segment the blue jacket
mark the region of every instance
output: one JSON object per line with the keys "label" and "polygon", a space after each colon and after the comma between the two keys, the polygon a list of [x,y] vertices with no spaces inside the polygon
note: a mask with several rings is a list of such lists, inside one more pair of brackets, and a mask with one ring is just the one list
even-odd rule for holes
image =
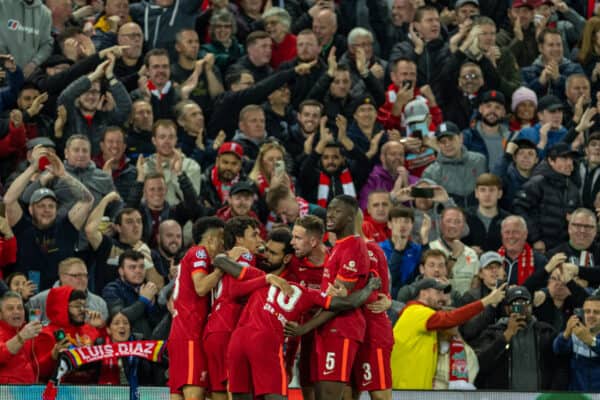
{"label": "blue jacket", "polygon": [[394,249],[394,246],[390,239],[379,243],[387,259],[390,273],[391,289],[391,293],[392,299],[396,299],[398,291],[401,287],[412,282],[419,273],[418,267],[421,259],[421,255],[423,250],[421,245],[409,240],[405,249],[401,252]]}
{"label": "blue jacket", "polygon": [[[546,154],[546,150],[551,147],[555,144],[559,142],[563,141],[568,132],[568,130],[563,126],[558,130],[550,130],[548,133],[548,138],[546,147],[542,150],[538,149],[538,156],[540,160],[544,159]],[[531,141],[536,144],[538,144],[540,140],[540,133],[541,123],[538,123],[532,127],[523,129],[518,135],[517,139],[527,139]]]}
{"label": "blue jacket", "polygon": [[524,67],[521,71],[522,79],[526,86],[533,90],[537,95],[540,98],[546,95],[553,94],[565,102],[565,89],[566,79],[571,75],[577,73],[584,73],[583,68],[577,63],[571,61],[566,58],[562,59],[559,65],[559,79],[556,81],[550,81],[544,86],[540,83],[539,78],[545,67],[541,54],[530,66]]}
{"label": "blue jacket", "polygon": [[594,392],[600,391],[600,335],[596,336],[597,343],[595,347],[591,347],[584,343],[573,334],[569,339],[565,339],[562,331],[553,341],[553,350],[556,355],[570,355],[569,382],[569,390],[577,391]]}
{"label": "blue jacket", "polygon": [[[485,156],[486,160],[488,161],[488,165],[490,169],[494,166],[489,164],[489,154],[484,140],[480,131],[480,126],[481,122],[477,121],[474,126],[467,128],[463,130],[463,143],[466,148],[470,151],[479,153]],[[503,138],[503,142],[509,140],[510,132],[505,124],[500,124],[500,134]]]}

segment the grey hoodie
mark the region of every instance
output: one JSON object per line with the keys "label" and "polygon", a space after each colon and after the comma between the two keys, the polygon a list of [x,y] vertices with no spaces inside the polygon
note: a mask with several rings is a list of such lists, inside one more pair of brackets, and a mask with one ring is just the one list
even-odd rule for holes
{"label": "grey hoodie", "polygon": [[0,0],[0,13],[2,17],[0,23],[0,53],[13,55],[18,66],[23,67],[30,62],[40,65],[51,55],[53,48],[53,39],[51,35],[52,21],[50,10],[39,0],[33,0],[30,5],[21,0]]}

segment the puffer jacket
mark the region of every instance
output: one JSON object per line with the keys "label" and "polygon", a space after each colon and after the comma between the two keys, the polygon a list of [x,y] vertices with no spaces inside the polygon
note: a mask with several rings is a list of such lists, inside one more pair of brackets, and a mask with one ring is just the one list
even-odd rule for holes
{"label": "puffer jacket", "polygon": [[512,210],[526,219],[529,233],[528,242],[533,243],[542,240],[548,250],[568,239],[566,216],[580,206],[579,190],[572,179],[553,170],[547,162],[542,162],[534,171],[534,175],[526,182],[516,196]]}

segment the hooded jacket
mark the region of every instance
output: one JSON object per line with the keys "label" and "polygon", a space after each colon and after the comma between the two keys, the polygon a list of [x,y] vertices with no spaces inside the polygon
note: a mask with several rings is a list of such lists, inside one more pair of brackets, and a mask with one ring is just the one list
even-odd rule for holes
{"label": "hooded jacket", "polygon": [[[368,195],[375,190],[382,189],[391,192],[397,178],[393,177],[381,164],[376,164],[371,171],[366,182],[360,191],[359,204],[362,210],[367,210]],[[415,184],[418,180],[418,178],[412,175],[408,175],[408,181],[410,185]]]}
{"label": "hooded jacket", "polygon": [[31,62],[37,65],[41,64],[52,54],[54,41],[51,35],[52,22],[50,10],[45,6],[41,0],[33,0],[31,5],[22,0],[0,1],[0,14],[4,17],[0,28],[0,53],[5,54],[11,54],[15,59],[16,64],[22,67]]}
{"label": "hooded jacket", "polygon": [[170,52],[172,57],[176,55],[175,48],[175,37],[178,32],[185,28],[194,29],[197,16],[202,2],[198,0],[174,0],[171,6],[167,7],[162,7],[148,1],[130,4],[130,15],[134,22],[140,25],[144,34],[144,40],[145,48],[149,49],[160,48],[166,49]]}
{"label": "hooded jacket", "polygon": [[436,161],[428,166],[424,172],[422,178],[430,179],[445,188],[448,193],[456,202],[459,207],[467,207],[475,204],[472,196],[475,188],[476,179],[480,175],[488,170],[485,157],[481,154],[469,151],[463,145],[460,158],[454,159],[448,158],[441,153],[439,153]]}
{"label": "hooded jacket", "polygon": [[[486,159],[491,170],[494,166],[489,164],[489,153],[481,129],[481,121],[477,121],[475,125],[464,130],[463,133],[463,141],[465,146],[470,151],[480,153],[485,156]],[[505,148],[505,142],[510,138],[510,132],[505,124],[500,123],[499,126],[499,134],[502,139],[502,144]]]}
{"label": "hooded jacket", "polygon": [[48,294],[46,313],[50,322],[47,326],[43,328],[37,339],[35,350],[36,356],[40,364],[40,380],[45,380],[52,375],[58,363],[50,357],[53,348],[56,343],[55,332],[62,329],[66,337],[73,346],[80,347],[95,344],[96,339],[100,337],[100,332],[89,324],[75,325],[70,321],[69,314],[69,298],[74,289],[67,286],[52,288]]}
{"label": "hooded jacket", "polygon": [[529,233],[528,241],[533,244],[541,239],[549,250],[568,239],[566,216],[580,206],[579,190],[570,177],[561,174],[553,170],[547,162],[542,162],[534,171],[534,175],[526,182],[518,193],[514,201],[513,211],[526,219]]}

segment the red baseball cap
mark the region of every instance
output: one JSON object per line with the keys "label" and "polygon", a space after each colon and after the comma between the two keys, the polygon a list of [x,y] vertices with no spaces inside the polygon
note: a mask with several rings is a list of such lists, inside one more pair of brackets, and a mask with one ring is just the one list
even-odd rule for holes
{"label": "red baseball cap", "polygon": [[512,4],[512,8],[528,7],[532,9],[536,7],[538,2],[537,0],[514,0]]}
{"label": "red baseball cap", "polygon": [[219,155],[226,153],[231,153],[236,155],[241,159],[243,158],[244,152],[242,147],[240,144],[233,142],[225,142],[219,147],[218,154]]}

